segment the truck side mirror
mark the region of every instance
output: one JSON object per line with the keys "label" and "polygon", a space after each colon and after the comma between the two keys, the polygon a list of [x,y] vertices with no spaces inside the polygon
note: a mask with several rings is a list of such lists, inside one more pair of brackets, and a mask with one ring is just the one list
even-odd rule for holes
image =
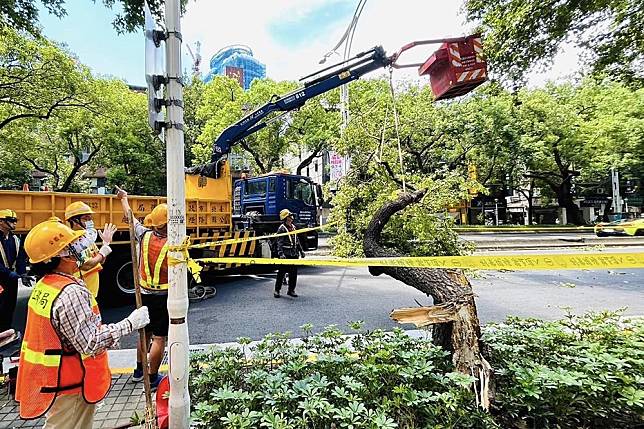
{"label": "truck side mirror", "polygon": [[318,206],[321,207],[324,203],[324,199],[322,186],[320,184],[316,184],[316,190],[318,202]]}

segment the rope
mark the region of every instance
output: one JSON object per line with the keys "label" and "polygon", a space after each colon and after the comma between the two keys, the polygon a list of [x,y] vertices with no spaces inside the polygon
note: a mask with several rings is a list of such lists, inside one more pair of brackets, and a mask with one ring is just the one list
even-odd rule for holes
{"label": "rope", "polygon": [[393,74],[393,68],[390,68],[389,80],[391,97],[392,97],[392,102],[395,126],[395,130],[396,134],[398,150],[399,160],[402,178],[403,192],[406,192],[405,172],[402,153],[400,137],[399,130],[399,117],[397,112],[395,95],[392,76]]}

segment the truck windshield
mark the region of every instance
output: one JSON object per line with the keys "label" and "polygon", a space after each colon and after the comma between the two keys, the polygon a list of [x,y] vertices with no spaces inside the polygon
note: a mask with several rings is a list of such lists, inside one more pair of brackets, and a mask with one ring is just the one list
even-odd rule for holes
{"label": "truck windshield", "polygon": [[314,191],[312,185],[308,182],[304,180],[300,179],[289,179],[287,189],[287,199],[294,199],[302,201],[308,205],[314,205]]}
{"label": "truck windshield", "polygon": [[261,180],[249,181],[247,184],[247,193],[248,195],[263,196],[266,194],[266,181],[267,180],[263,179]]}

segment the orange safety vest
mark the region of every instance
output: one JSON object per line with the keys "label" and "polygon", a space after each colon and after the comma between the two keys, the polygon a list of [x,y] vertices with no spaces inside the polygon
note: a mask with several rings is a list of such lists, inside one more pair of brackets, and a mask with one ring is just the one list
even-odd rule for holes
{"label": "orange safety vest", "polygon": [[[107,350],[94,356],[81,354],[74,350],[64,350],[61,340],[52,323],[52,306],[59,294],[73,281],[69,278],[59,274],[48,274],[39,281],[34,288],[29,299],[26,327],[21,349],[16,388],[16,399],[20,404],[20,417],[24,419],[34,419],[42,416],[49,410],[57,396],[81,393],[87,403],[96,403],[103,399],[109,390],[111,382],[111,373],[109,367]],[[100,313],[96,302],[92,296],[92,311],[100,318]]]}
{"label": "orange safety vest", "polygon": [[167,237],[160,238],[151,231],[148,231],[144,233],[141,245],[141,256],[139,266],[140,286],[146,289],[156,291],[168,289],[168,275],[167,256],[168,250]]}

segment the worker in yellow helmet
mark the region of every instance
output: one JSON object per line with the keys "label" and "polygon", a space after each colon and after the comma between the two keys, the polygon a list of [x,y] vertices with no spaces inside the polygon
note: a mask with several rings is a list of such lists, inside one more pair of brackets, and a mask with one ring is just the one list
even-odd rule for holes
{"label": "worker in yellow helmet", "polygon": [[[168,208],[166,203],[155,206],[151,213],[146,216],[143,225],[134,217],[134,229],[139,248],[139,278],[142,295],[142,301],[149,309],[150,323],[146,328],[146,335],[147,341],[153,341],[149,350],[149,367],[147,371],[152,388],[156,388],[162,378],[158,373],[165,349],[169,326],[169,317],[167,308],[168,276],[168,264],[167,255],[168,251],[167,236]],[[142,364],[142,353],[139,341],[137,345],[137,364],[132,376],[132,382],[141,382],[145,374]],[[117,187],[117,196],[121,201],[125,215],[131,210],[128,200],[127,192]]]}
{"label": "worker in yellow helmet", "polygon": [[30,287],[33,279],[26,274],[26,268],[27,258],[24,249],[18,236],[14,234],[18,219],[16,212],[10,209],[2,209],[0,212],[0,332],[4,331],[11,328],[13,321],[13,317],[16,305],[19,281]]}
{"label": "worker in yellow helmet", "polygon": [[[276,241],[277,253],[280,259],[297,259],[301,256],[303,259],[305,254],[296,233],[277,237]],[[274,298],[281,298],[280,291],[286,275],[288,273],[288,288],[287,295],[294,298],[298,297],[295,291],[297,280],[297,266],[279,265],[274,292]],[[282,222],[277,230],[277,234],[283,234],[297,230],[293,221],[293,213],[286,209],[280,210],[280,219]]]}
{"label": "worker in yellow helmet", "polygon": [[[99,274],[102,269],[102,265],[111,251],[110,245],[114,234],[117,230],[116,226],[110,223],[105,224],[103,232],[96,230],[93,219],[94,212],[89,205],[81,201],[77,201],[68,205],[65,211],[65,219],[73,230],[77,231],[84,230],[85,232],[84,236],[80,241],[80,245],[84,251],[81,255],[82,261],[78,275],[82,277],[86,285],[94,297],[98,297],[99,283]],[[99,235],[103,243],[100,250],[96,244],[96,241]]]}
{"label": "worker in yellow helmet", "polygon": [[27,306],[27,319],[19,363],[15,398],[20,404],[20,416],[25,419],[33,419],[46,415],[44,428],[64,428],[91,429],[93,424],[95,404],[103,399],[110,388],[111,374],[108,362],[107,349],[114,347],[120,338],[137,329],[143,328],[149,321],[148,310],[144,306],[135,310],[126,318],[114,324],[103,324],[96,301],[81,279],[74,275],[82,263],[82,241],[85,235],[85,231],[74,231],[56,218],[35,225],[26,237],[25,248],[32,264],[32,269],[40,278],[33,290]]}

